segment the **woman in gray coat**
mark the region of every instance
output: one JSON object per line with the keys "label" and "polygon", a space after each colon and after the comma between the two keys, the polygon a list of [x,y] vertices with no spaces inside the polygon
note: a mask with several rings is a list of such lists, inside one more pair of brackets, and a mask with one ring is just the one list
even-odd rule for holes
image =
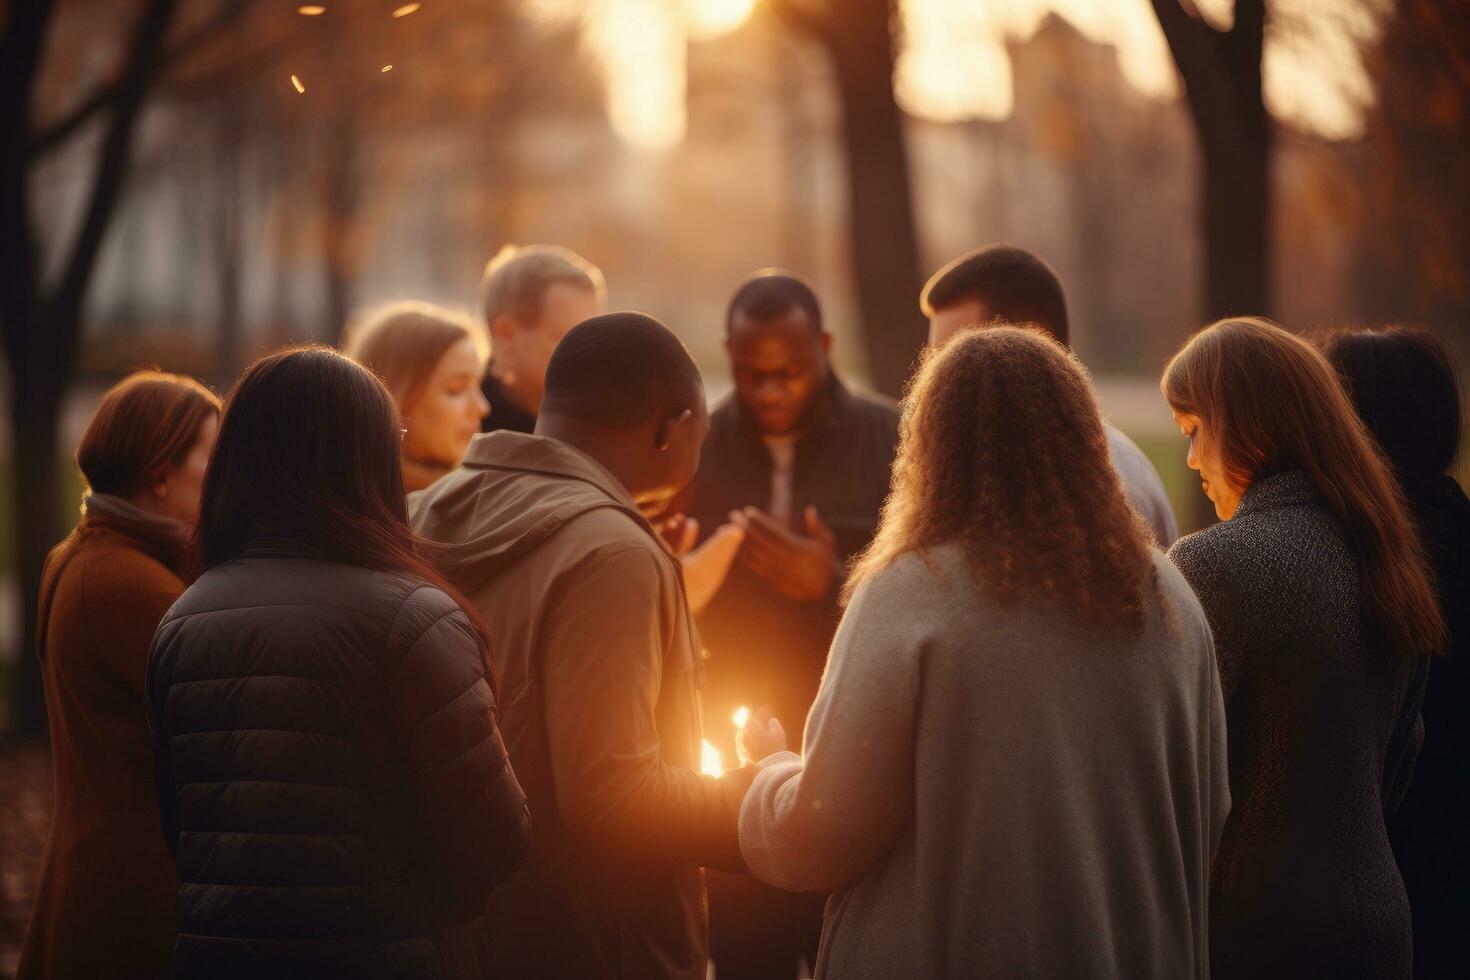
{"label": "woman in gray coat", "polygon": [[[740,812],[741,851],[758,877],[787,889],[832,889],[817,968],[818,977],[1204,977],[1207,972],[1206,894],[1209,863],[1227,813],[1223,709],[1207,623],[1187,584],[1157,550],[1123,494],[1085,371],[1071,354],[1035,331],[997,326],[963,335],[926,360],[906,400],[894,486],[876,539],[853,573],[854,588],[807,725],[803,757],[783,752],[766,757]],[[740,736],[747,754],[760,755],[769,733],[751,721]]]}
{"label": "woman in gray coat", "polygon": [[1385,829],[1385,814],[1402,798],[1422,736],[1418,720],[1430,654],[1442,648],[1445,632],[1424,562],[1400,492],[1330,366],[1314,347],[1263,319],[1223,320],[1196,335],[1166,368],[1161,387],[1190,446],[1189,459],[1223,523],[1181,539],[1169,552],[1202,601],[1214,633],[1228,715],[1230,787],[1234,805],[1211,875],[1211,952],[1215,977],[1409,978],[1412,951],[1409,907]]}

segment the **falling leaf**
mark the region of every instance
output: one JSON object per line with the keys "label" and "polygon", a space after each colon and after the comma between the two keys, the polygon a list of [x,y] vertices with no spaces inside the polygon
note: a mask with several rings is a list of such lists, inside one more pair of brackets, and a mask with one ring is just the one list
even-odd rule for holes
{"label": "falling leaf", "polygon": [[318,16],[326,13],[326,7],[319,5],[304,5],[297,8],[298,13],[305,16]]}
{"label": "falling leaf", "polygon": [[393,11],[392,16],[395,18],[400,18],[408,15],[420,9],[421,4],[417,2],[412,2],[399,7]]}
{"label": "falling leaf", "polygon": [[306,90],[303,84],[297,75],[293,74],[289,77],[292,84],[299,93],[304,94]]}

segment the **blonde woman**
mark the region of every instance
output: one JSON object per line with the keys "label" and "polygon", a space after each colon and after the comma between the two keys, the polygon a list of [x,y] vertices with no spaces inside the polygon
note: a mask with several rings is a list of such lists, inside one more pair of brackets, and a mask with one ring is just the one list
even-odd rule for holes
{"label": "blonde woman", "polygon": [[[1187,583],[1159,552],[1125,496],[1087,375],[1075,357],[1038,331],[999,326],[966,332],[926,359],[905,401],[894,483],[877,536],[849,579],[850,598],[805,732],[803,757],[780,751],[764,759],[740,813],[740,848],[752,872],[769,883],[792,890],[831,889],[816,976],[850,978],[997,976],[1175,978],[1208,976],[1206,905],[1209,863],[1228,811],[1223,707],[1207,622]],[[741,732],[744,756],[760,756],[774,732],[751,720]]]}
{"label": "blonde woman", "polygon": [[377,308],[352,327],[344,347],[347,354],[382,378],[397,402],[405,427],[402,451],[404,488],[409,493],[426,487],[458,465],[490,408],[479,388],[490,350],[484,331],[472,318],[432,304],[404,301]]}

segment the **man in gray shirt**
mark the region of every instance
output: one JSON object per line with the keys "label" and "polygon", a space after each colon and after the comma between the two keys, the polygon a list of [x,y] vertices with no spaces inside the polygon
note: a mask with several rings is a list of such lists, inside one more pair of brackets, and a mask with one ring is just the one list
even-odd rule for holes
{"label": "man in gray shirt", "polygon": [[[926,284],[920,296],[920,307],[930,322],[929,345],[942,346],[961,330],[997,321],[1040,328],[1066,347],[1070,347],[1070,326],[1064,290],[1056,273],[1046,262],[1029,251],[1006,244],[992,244],[965,254],[945,265]],[[1140,448],[1123,432],[1105,423],[1112,463],[1119,474],[1129,501],[1149,526],[1159,547],[1166,550],[1178,535],[1177,523],[1160,476]]]}

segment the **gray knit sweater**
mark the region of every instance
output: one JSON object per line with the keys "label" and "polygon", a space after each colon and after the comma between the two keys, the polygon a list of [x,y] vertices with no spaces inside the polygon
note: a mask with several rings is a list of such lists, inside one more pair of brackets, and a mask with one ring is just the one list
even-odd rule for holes
{"label": "gray knit sweater", "polygon": [[752,871],[769,883],[789,889],[831,889],[817,976],[834,978],[963,977],[1203,977],[1208,975],[1207,898],[1209,864],[1229,807],[1223,706],[1210,633],[1200,606],[1176,568],[1155,552],[1159,592],[1141,638],[1098,630],[1055,608],[998,609],[977,592],[959,548],[947,545],[931,552],[932,565],[910,554],[862,585],[842,622],[805,733],[804,758],[785,752],[766,760],[741,808],[741,849]]}

